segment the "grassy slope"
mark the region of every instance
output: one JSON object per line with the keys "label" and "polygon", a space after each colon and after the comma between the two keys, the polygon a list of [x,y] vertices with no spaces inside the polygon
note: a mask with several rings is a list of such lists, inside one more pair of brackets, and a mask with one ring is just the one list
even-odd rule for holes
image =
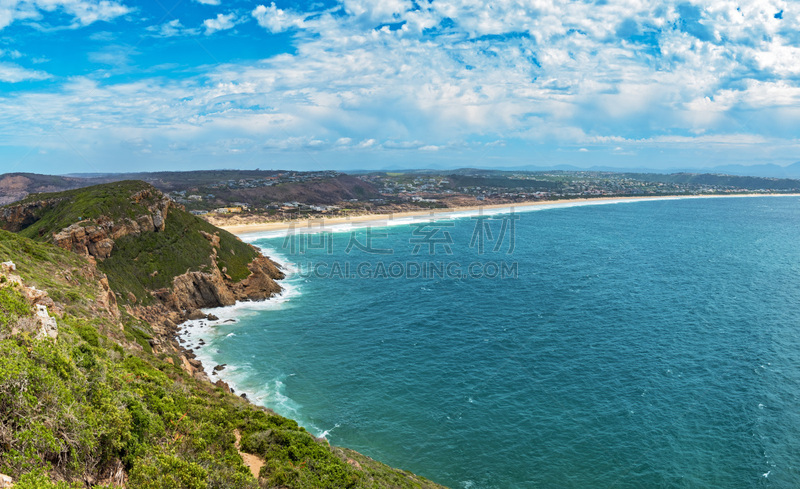
{"label": "grassy slope", "polygon": [[209,271],[212,265],[211,256],[212,249],[209,242],[199,231],[211,234],[218,232],[220,237],[220,247],[217,258],[217,266],[225,269],[234,281],[242,280],[251,274],[247,266],[257,255],[256,250],[233,236],[182,210],[172,209],[168,214],[165,231],[157,233],[145,233],[139,236],[129,235],[117,240],[111,257],[98,264],[99,268],[108,275],[112,289],[122,294],[121,302],[127,302],[127,292],[133,293],[141,304],[148,304],[152,299],[147,291],[171,286],[173,278],[188,271]]}
{"label": "grassy slope", "polygon": [[[242,280],[251,274],[247,266],[258,254],[253,247],[242,242],[230,234],[174,206],[168,213],[164,232],[125,236],[116,241],[111,257],[99,264],[99,268],[107,275],[113,290],[118,293],[119,301],[126,304],[129,291],[137,297],[137,303],[147,305],[153,300],[148,291],[170,286],[174,277],[189,271],[208,271],[211,266],[212,245],[198,232],[219,233],[220,239],[217,262],[220,269],[225,268],[234,281]],[[58,200],[53,206],[39,211],[37,221],[18,233],[23,236],[42,241],[50,241],[53,234],[75,223],[89,223],[102,216],[118,222],[126,218],[134,220],[141,215],[149,213],[147,206],[155,203],[160,197],[160,193],[147,183],[136,181],[123,181],[55,193],[30,196],[19,203],[48,199]],[[137,203],[132,202],[130,196],[140,191],[150,189],[154,196]]]}
{"label": "grassy slope", "polygon": [[[438,487],[430,482],[317,440],[294,422],[254,406],[237,397],[188,377],[171,357],[126,351],[115,340],[100,333],[114,329],[73,301],[93,301],[90,287],[81,288],[79,279],[52,275],[54,270],[74,270],[82,265],[82,259],[62,250],[0,231],[0,261],[13,260],[27,283],[48,284],[48,292],[65,300],[68,313],[59,320],[59,340],[36,341],[25,335],[0,340],[0,472],[12,475],[17,481],[16,488],[85,487],[82,480],[97,480],[121,463],[129,477],[128,488],[242,488],[275,487],[297,488]],[[242,449],[266,457],[267,463],[258,482],[251,477],[234,447],[234,428],[242,432]],[[0,311],[23,315],[30,314],[13,289],[0,296]],[[347,463],[348,458],[359,461],[361,470]],[[77,289],[81,297],[73,298]]]}
{"label": "grassy slope", "polygon": [[66,311],[75,314],[87,314],[90,306],[89,301],[96,287],[95,278],[85,272],[85,268],[89,265],[86,259],[75,254],[50,245],[24,238],[12,233],[0,230],[0,262],[10,260],[14,261],[18,269],[16,273],[21,276],[26,285],[50,291],[50,295],[55,301],[69,305]]}
{"label": "grassy slope", "polygon": [[54,206],[40,211],[37,222],[22,230],[19,234],[34,239],[42,237],[50,238],[51,233],[56,232],[72,224],[105,216],[115,220],[125,218],[133,219],[147,212],[146,205],[155,203],[157,199],[153,198],[143,200],[139,203],[135,203],[130,200],[130,196],[137,192],[151,187],[144,182],[128,181],[100,185],[61,192],[30,195],[25,199],[12,205],[22,204],[39,200],[52,199],[62,199],[59,203]]}

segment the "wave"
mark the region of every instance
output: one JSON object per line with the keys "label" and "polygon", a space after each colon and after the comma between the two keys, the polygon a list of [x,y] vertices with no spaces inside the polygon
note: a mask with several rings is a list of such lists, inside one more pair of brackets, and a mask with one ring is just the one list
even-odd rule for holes
{"label": "wave", "polygon": [[263,384],[253,376],[253,370],[250,364],[241,360],[234,363],[225,363],[223,369],[214,370],[223,364],[220,354],[225,348],[226,340],[236,337],[236,333],[229,331],[230,327],[240,324],[243,319],[260,316],[264,311],[278,310],[301,295],[302,276],[297,275],[298,270],[290,260],[274,249],[256,244],[261,251],[280,266],[287,277],[279,282],[283,291],[267,300],[239,302],[230,306],[202,309],[203,313],[215,315],[219,320],[211,321],[206,319],[188,320],[180,325],[178,337],[184,348],[191,350],[202,364],[205,373],[212,382],[222,380],[237,394],[245,394],[251,402],[272,409],[278,413],[296,420],[313,434],[326,434],[331,430],[323,430],[302,419],[299,404],[285,394],[285,379],[291,375],[281,374],[274,376]]}

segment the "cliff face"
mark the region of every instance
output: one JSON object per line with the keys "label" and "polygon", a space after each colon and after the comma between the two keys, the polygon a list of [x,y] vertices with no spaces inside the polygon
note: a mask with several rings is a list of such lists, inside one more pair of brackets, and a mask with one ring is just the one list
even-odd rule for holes
{"label": "cliff face", "polygon": [[53,235],[53,243],[62,248],[102,260],[111,256],[115,241],[121,237],[133,234],[137,235],[142,233],[164,231],[167,216],[172,202],[162,195],[153,195],[158,191],[152,190],[143,190],[131,196],[131,201],[138,204],[147,199],[156,201],[145,207],[146,211],[134,218],[127,217],[115,220],[106,216],[102,216],[88,223],[82,222],[72,224]]}
{"label": "cliff face", "polygon": [[161,289],[154,292],[162,304],[173,310],[180,311],[232,305],[237,301],[248,300],[263,300],[281,291],[275,280],[283,278],[283,274],[278,270],[274,263],[265,257],[258,257],[247,266],[251,271],[251,275],[239,282],[233,282],[215,267],[211,273],[197,272],[190,272],[174,278],[172,289]]}
{"label": "cliff face", "polygon": [[[156,290],[153,294],[158,300],[156,304],[145,306],[128,306],[128,312],[151,324],[158,335],[153,346],[160,350],[170,349],[165,340],[175,346],[173,339],[178,330],[177,325],[185,320],[206,317],[198,309],[234,305],[237,301],[264,300],[280,292],[282,288],[275,282],[285,276],[270,259],[260,256],[247,265],[252,273],[246,278],[236,283],[215,267],[212,272],[188,272],[174,278],[172,287]],[[198,365],[192,372],[197,371]]]}
{"label": "cliff face", "polygon": [[58,199],[47,199],[45,200],[38,200],[22,204],[7,206],[3,208],[0,214],[0,227],[4,230],[14,232],[18,232],[34,223],[38,219],[38,215],[58,202]]}
{"label": "cliff face", "polygon": [[169,351],[177,324],[190,317],[200,315],[198,309],[232,305],[237,301],[266,299],[282,290],[275,281],[284,276],[274,263],[234,236],[192,216],[153,187],[142,182],[123,182],[46,195],[42,195],[2,208],[0,215],[3,227],[87,257],[108,275],[100,281],[113,291],[105,301],[115,310],[118,302],[130,314],[152,324],[156,336],[153,343]]}

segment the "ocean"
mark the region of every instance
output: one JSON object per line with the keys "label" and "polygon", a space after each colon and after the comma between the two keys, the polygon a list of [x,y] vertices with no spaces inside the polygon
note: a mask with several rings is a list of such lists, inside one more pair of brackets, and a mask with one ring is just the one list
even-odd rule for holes
{"label": "ocean", "polygon": [[184,326],[185,345],[194,348],[213,379],[224,378],[238,393],[297,421],[318,436],[454,488],[701,488],[797,487],[800,480],[800,197],[750,197],[653,200],[585,205],[541,206],[527,212],[463,214],[440,220],[411,219],[374,223],[371,227],[316,229],[317,234],[281,233],[243,236],[287,268],[284,295],[264,303],[246,303],[213,311],[220,321],[193,321]]}

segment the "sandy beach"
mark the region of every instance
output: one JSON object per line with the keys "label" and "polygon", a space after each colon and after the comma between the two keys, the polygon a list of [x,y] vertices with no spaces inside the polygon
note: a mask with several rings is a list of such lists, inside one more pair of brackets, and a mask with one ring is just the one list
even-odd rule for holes
{"label": "sandy beach", "polygon": [[554,200],[521,202],[506,204],[494,204],[480,205],[379,214],[371,214],[343,217],[312,219],[301,219],[286,221],[255,223],[231,225],[222,225],[218,227],[237,235],[261,232],[282,231],[291,229],[316,228],[353,223],[375,222],[379,223],[401,218],[415,217],[426,218],[443,218],[451,214],[465,212],[478,212],[482,210],[491,210],[506,209],[511,212],[519,208],[527,208],[537,206],[548,206],[581,203],[587,203],[613,201],[617,202],[624,201],[668,200],[698,198],[772,197],[787,196],[800,196],[800,194],[731,194],[727,195],[649,196],[605,197]]}

